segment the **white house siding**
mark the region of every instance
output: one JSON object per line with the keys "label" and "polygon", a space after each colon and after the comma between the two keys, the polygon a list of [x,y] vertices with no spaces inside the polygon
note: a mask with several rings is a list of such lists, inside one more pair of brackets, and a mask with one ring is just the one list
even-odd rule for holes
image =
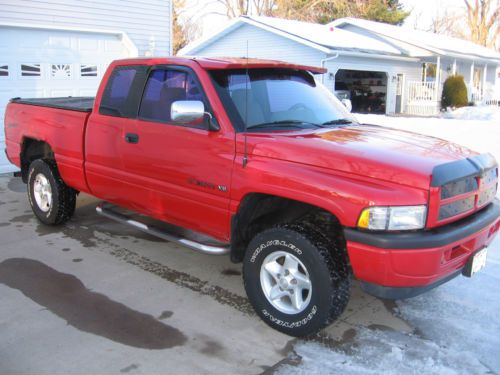
{"label": "white house siding", "polygon": [[35,26],[49,26],[88,29],[98,29],[125,32],[137,47],[140,56],[149,55],[169,55],[171,51],[170,33],[171,27],[171,0],[35,0],[1,0],[0,5],[0,23],[14,23]]}
{"label": "white house siding", "polygon": [[[0,174],[14,169],[5,158],[4,147],[3,117],[9,98],[17,97],[93,96],[107,67],[112,60],[131,57],[167,55],[171,54],[171,0],[0,0]],[[36,69],[36,74],[27,73],[27,69]]]}
{"label": "white house siding", "polygon": [[497,72],[497,66],[495,65],[488,65],[487,68],[487,72],[486,76],[487,82],[491,83],[494,86],[496,83],[496,79],[497,75],[496,70]]}
{"label": "white house siding", "polygon": [[26,28],[7,26],[0,26],[0,173],[8,172],[16,169],[7,162],[4,152],[5,144],[3,126],[5,110],[10,98],[22,97],[93,96],[107,67],[112,60],[136,56],[137,50],[123,41],[120,34]]}
{"label": "white house siding", "polygon": [[[396,104],[396,87],[397,83],[396,79],[398,74],[403,74],[405,81],[417,81],[421,80],[421,63],[417,62],[370,58],[345,56],[340,55],[338,58],[331,60],[326,63],[329,73],[335,74],[338,70],[343,69],[369,71],[386,72],[388,84],[386,98],[386,113],[394,113]],[[325,77],[325,83],[332,91],[334,88],[334,81],[328,73]]]}
{"label": "white house siding", "polygon": [[248,24],[244,24],[224,37],[219,39],[196,52],[196,55],[209,57],[218,56],[244,57],[247,56],[247,40],[248,42],[248,57],[268,59],[276,59],[296,63],[315,66],[321,66],[321,60],[325,58],[325,54],[319,51],[284,37],[269,32]]}
{"label": "white house siding", "polygon": [[465,83],[468,84],[470,79],[470,68],[471,62],[457,61],[457,73],[458,75],[462,75],[464,78]]}

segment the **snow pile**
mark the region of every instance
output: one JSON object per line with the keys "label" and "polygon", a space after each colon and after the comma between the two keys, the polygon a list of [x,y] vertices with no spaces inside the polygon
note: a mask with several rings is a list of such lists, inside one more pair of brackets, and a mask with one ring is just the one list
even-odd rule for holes
{"label": "snow pile", "polygon": [[452,111],[448,111],[443,114],[443,118],[447,118],[465,120],[488,121],[493,121],[500,122],[500,106],[470,106],[468,107],[463,107]]}
{"label": "snow pile", "polygon": [[[356,328],[357,334],[352,342],[339,343],[331,348],[316,343],[299,341],[294,351],[303,358],[298,366],[286,365],[279,369],[279,374],[381,374],[499,374],[500,367],[500,236],[489,246],[488,263],[486,268],[472,278],[459,277],[427,293],[412,299],[397,302],[399,316],[414,328],[414,335],[400,332],[374,330],[360,326]],[[476,107],[458,112],[454,111],[454,119],[389,117],[378,115],[356,115],[361,122],[381,125],[435,136],[464,145],[480,152],[491,152],[500,161],[500,123],[499,112],[488,107]]]}
{"label": "snow pile", "polygon": [[282,366],[277,373],[285,375],[318,374],[364,374],[368,375],[389,374],[438,374],[443,375],[450,374],[485,374],[489,373],[489,368],[483,364],[472,354],[442,347],[429,340],[422,339],[414,335],[409,335],[393,331],[370,330],[363,328],[358,331],[358,334],[353,343],[340,345],[339,349],[333,350],[316,343],[300,343],[295,346],[295,351],[301,358],[300,366]]}

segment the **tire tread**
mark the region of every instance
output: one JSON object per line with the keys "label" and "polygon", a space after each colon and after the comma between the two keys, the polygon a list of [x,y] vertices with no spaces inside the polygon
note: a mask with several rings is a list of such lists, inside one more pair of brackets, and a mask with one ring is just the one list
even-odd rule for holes
{"label": "tire tread", "polygon": [[[286,231],[291,238],[300,239],[309,243],[310,246],[316,250],[320,262],[325,265],[331,290],[333,291],[327,304],[328,308],[323,308],[322,318],[317,320],[312,326],[307,328],[303,326],[299,328],[287,329],[272,324],[269,320],[263,318],[267,324],[276,329],[293,336],[309,336],[316,333],[337,319],[342,314],[346,307],[350,298],[351,274],[348,259],[340,241],[337,240],[337,236],[330,238],[324,234],[315,226],[308,222],[304,221],[278,225],[263,231],[256,235],[249,245],[248,251],[255,246],[259,242],[260,238],[269,238],[283,236]],[[249,252],[245,258],[243,277],[245,286],[248,295],[251,279],[247,279],[247,259]],[[256,310],[258,314],[262,316],[258,310]],[[253,241],[257,242],[252,245]]]}

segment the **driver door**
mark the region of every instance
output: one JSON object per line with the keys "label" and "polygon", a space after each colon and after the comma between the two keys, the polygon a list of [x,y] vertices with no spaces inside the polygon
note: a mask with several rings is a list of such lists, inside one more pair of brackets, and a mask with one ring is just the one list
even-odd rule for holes
{"label": "driver door", "polygon": [[234,137],[221,131],[209,131],[206,121],[184,124],[177,123],[170,118],[171,103],[181,100],[201,100],[207,112],[211,112],[211,106],[195,73],[187,67],[173,66],[155,68],[149,74],[142,99],[134,131],[137,136],[137,143],[124,143],[124,164],[131,181],[137,188],[137,193],[134,199],[138,210],[159,219],[208,234],[221,239],[229,234],[229,190],[234,154]]}

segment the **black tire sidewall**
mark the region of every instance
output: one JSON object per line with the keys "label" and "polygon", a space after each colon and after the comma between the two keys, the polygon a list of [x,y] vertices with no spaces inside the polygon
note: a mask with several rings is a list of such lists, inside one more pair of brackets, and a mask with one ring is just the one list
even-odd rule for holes
{"label": "black tire sidewall", "polygon": [[[58,213],[59,191],[55,177],[51,168],[44,160],[34,160],[30,166],[28,176],[28,196],[30,204],[34,213],[39,220],[46,224],[54,224],[56,221]],[[38,174],[44,175],[50,183],[52,196],[52,204],[49,210],[45,212],[40,209],[34,197],[34,185],[35,179]]]}
{"label": "black tire sidewall", "polygon": [[[270,326],[280,331],[293,336],[303,336],[320,329],[329,318],[332,294],[336,292],[332,284],[328,268],[317,250],[311,242],[299,233],[281,228],[274,228],[258,234],[249,244],[244,260],[243,275],[246,292],[257,314]],[[287,252],[298,258],[304,265],[308,271],[312,287],[312,294],[308,307],[298,314],[286,314],[273,307],[264,294],[260,281],[260,273],[262,264],[267,255],[277,251]]]}

